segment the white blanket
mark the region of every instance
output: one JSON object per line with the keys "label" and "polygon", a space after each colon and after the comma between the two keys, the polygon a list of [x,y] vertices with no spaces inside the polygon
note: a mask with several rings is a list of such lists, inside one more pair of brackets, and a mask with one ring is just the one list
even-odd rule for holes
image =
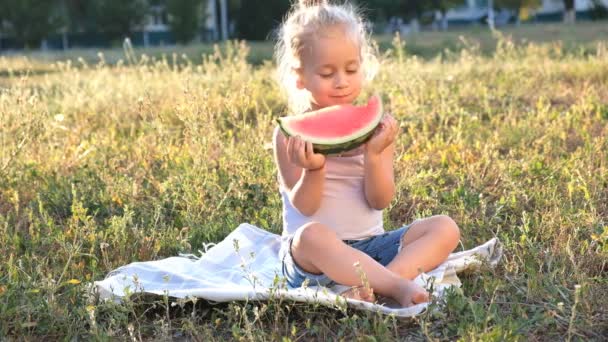
{"label": "white blanket", "polygon": [[[280,246],[280,236],[248,224],[241,224],[238,228],[228,235],[224,240],[210,248],[199,258],[184,256],[167,258],[162,260],[132,263],[110,272],[104,280],[95,282],[94,287],[102,299],[119,299],[130,293],[143,292],[180,298],[199,297],[212,301],[221,302],[240,300],[265,300],[271,297],[278,297],[304,302],[317,302],[325,305],[343,308],[350,306],[404,317],[418,315],[429,305],[421,304],[402,309],[393,303],[370,303],[338,296],[348,288],[343,286],[325,287],[310,286],[306,288],[288,289],[281,280],[281,263],[277,256]],[[475,248],[465,251],[451,254],[448,260],[430,272],[419,276],[414,280],[419,284],[433,290],[434,296],[442,297],[446,288],[461,285],[456,273],[466,269],[479,267],[484,260],[491,265],[496,265],[502,254],[499,241],[495,238]]]}

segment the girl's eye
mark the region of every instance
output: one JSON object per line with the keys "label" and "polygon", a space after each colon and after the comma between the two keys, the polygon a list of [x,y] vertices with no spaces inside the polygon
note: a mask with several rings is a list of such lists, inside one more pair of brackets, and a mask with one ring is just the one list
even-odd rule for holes
{"label": "girl's eye", "polygon": [[347,73],[350,74],[354,74],[358,72],[358,69],[354,69],[352,70],[347,70]]}
{"label": "girl's eye", "polygon": [[320,74],[320,77],[325,78],[329,78],[334,74],[329,73],[331,74]]}

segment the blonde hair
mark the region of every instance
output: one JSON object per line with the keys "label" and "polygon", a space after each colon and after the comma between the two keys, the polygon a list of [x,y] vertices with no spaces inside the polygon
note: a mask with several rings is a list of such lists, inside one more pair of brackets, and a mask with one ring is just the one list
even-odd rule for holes
{"label": "blonde hair", "polygon": [[293,6],[278,30],[275,52],[278,80],[287,94],[289,109],[295,113],[302,113],[310,108],[310,100],[305,90],[298,89],[296,83],[297,77],[296,70],[302,66],[302,53],[307,42],[323,29],[337,25],[343,25],[346,31],[359,45],[361,53],[361,68],[366,81],[371,81],[376,74],[378,65],[375,52],[370,40],[367,28],[367,23],[353,5],[345,3],[340,5],[329,4],[328,1],[301,0]]}

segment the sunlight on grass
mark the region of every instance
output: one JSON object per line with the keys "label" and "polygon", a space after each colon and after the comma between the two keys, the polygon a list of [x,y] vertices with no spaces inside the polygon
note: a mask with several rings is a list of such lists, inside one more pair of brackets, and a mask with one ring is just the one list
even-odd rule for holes
{"label": "sunlight on grass", "polygon": [[127,263],[196,252],[204,242],[218,241],[244,221],[277,233],[281,230],[281,205],[269,143],[275,118],[286,114],[286,103],[273,80],[273,67],[270,63],[250,64],[251,46],[235,42],[210,51],[197,62],[186,54],[136,56],[109,63],[102,54],[94,61],[85,59],[44,63],[34,58],[0,57],[0,96],[0,286],[0,336],[106,338],[184,337],[196,339],[331,339],[400,338],[509,340],[529,336],[535,339],[564,338],[598,339],[606,335],[608,236],[608,54],[607,43],[597,42],[585,55],[567,50],[563,44],[517,44],[498,34],[496,46],[488,56],[477,46],[446,52],[440,58],[422,59],[400,50],[403,42],[396,41],[384,51],[382,71],[364,93],[378,92],[401,126],[396,157],[397,195],[384,219],[389,230],[429,214],[450,214],[460,225],[465,249],[496,236],[505,244],[506,256],[498,267],[463,276],[464,287],[449,295],[445,308],[408,321],[362,312],[341,313],[321,307],[284,302],[238,303],[214,306],[201,302],[176,303],[167,298],[134,297],[123,304],[92,303],[86,295],[86,284]]}

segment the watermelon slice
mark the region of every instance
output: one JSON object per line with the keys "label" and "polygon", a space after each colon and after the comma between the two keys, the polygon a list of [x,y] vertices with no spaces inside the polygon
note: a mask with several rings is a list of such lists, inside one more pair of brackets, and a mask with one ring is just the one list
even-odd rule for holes
{"label": "watermelon slice", "polygon": [[313,148],[316,153],[327,154],[336,154],[356,148],[368,140],[383,117],[382,103],[378,96],[372,96],[366,106],[342,105],[331,106],[300,115],[277,118],[279,126],[286,136],[299,136],[303,140],[313,143]]}

